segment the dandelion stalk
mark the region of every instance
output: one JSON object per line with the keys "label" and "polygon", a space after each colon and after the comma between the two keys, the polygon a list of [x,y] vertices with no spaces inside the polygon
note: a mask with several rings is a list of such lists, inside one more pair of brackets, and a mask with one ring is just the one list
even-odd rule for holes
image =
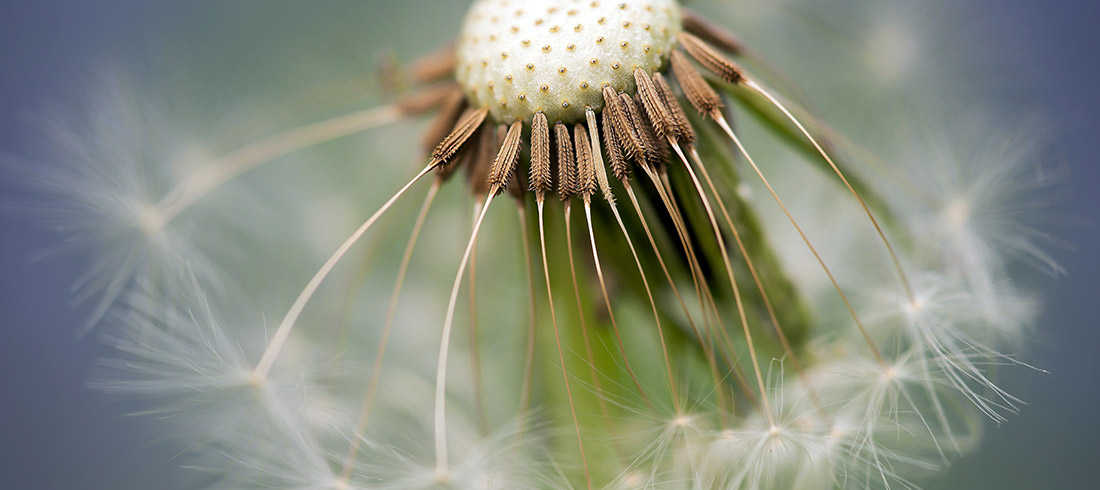
{"label": "dandelion stalk", "polygon": [[[379,343],[367,388],[360,410],[360,414],[354,434],[362,434],[366,428],[380,378],[393,322],[397,311],[398,302],[415,246],[425,221],[442,183],[442,179],[437,179],[429,189],[415,221],[400,264],[387,311],[379,339]],[[350,475],[361,444],[361,437],[355,437],[347,453],[341,473],[341,480],[346,483],[350,481]]]}
{"label": "dandelion stalk", "polygon": [[340,260],[385,212],[411,187],[425,175],[439,164],[431,162],[411,180],[396,193],[377,211],[354,232],[319,269],[296,299],[276,330],[264,353],[252,373],[253,384],[261,385],[265,380],[296,322],[309,301],[325,279]]}
{"label": "dandelion stalk", "polygon": [[339,247],[314,276],[299,295],[277,328],[264,353],[251,375],[252,384],[260,385],[266,380],[267,376],[298,318],[308,302],[324,280],[339,261],[350,249],[370,228],[402,195],[425,175],[451,158],[469,138],[473,130],[481,124],[487,114],[485,111],[473,111],[459,121],[454,132],[437,147],[430,162],[414,177],[391,197]]}
{"label": "dandelion stalk", "polygon": [[[784,114],[799,130],[813,146],[821,157],[826,161],[852,195],[859,203],[867,217],[871,222],[888,252],[910,302],[916,302],[915,295],[896,252],[886,236],[867,203],[855,189],[841,170],[820,144],[794,115],[768,91],[753,80],[744,80],[747,86],[764,96]],[[726,132],[732,135],[732,131],[724,120],[720,124]]]}

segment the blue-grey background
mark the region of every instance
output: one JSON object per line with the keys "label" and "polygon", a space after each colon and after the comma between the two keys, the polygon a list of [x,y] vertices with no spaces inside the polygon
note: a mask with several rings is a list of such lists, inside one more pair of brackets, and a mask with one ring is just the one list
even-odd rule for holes
{"label": "blue-grey background", "polygon": [[[1079,224],[1050,229],[1068,248],[1054,250],[1069,276],[1057,280],[1036,276],[1046,295],[1047,306],[1036,345],[1026,359],[1051,374],[1015,372],[1007,387],[1029,403],[1003,427],[989,429],[980,452],[956,463],[936,488],[1063,489],[1100,488],[1100,332],[1093,309],[1100,297],[1100,168],[1096,152],[1100,128],[1100,56],[1100,2],[1089,0],[989,0],[987,22],[1016,38],[1032,55],[1004,76],[1029,80],[1023,104],[1043,106],[1051,122],[1049,155],[1070,174],[1055,213]],[[57,243],[58,237],[11,213],[0,215],[0,489],[186,489],[194,476],[176,467],[168,448],[156,442],[148,420],[121,416],[129,407],[85,388],[88,372],[103,349],[92,339],[75,339],[73,331],[87,312],[71,306],[68,289],[87,257],[64,255],[36,261],[35,254]],[[98,62],[130,53],[155,53],[157,40],[173,33],[209,31],[212,39],[296,39],[338,11],[344,2],[267,2],[258,0],[169,2],[134,0],[4,0],[0,2],[0,150],[31,153],[31,133],[24,117],[38,102],[74,91]],[[430,46],[433,41],[417,35],[416,26],[389,26],[398,42]],[[378,2],[381,16],[389,2]],[[230,24],[218,20],[230,17],[238,20]],[[294,10],[275,14],[273,8]],[[460,11],[449,4],[443,11]]]}

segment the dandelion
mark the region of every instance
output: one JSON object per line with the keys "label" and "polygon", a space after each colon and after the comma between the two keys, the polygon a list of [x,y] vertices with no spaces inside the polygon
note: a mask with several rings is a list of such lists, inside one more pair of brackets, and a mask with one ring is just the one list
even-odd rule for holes
{"label": "dandelion", "polygon": [[[90,273],[102,299],[91,322],[105,318],[105,340],[119,352],[95,385],[105,391],[163,398],[155,413],[175,422],[198,467],[214,473],[217,488],[837,488],[914,488],[933,470],[974,447],[982,415],[999,422],[1022,403],[994,383],[992,366],[1023,363],[1000,351],[1029,323],[1036,308],[1026,293],[1006,280],[1006,268],[1019,256],[1057,268],[1018,204],[1034,186],[1028,160],[1014,144],[974,144],[961,132],[932,128],[934,138],[915,134],[916,113],[895,131],[922,143],[901,167],[877,145],[862,147],[801,100],[797,82],[744,39],[670,0],[564,1],[477,0],[471,5],[453,45],[403,69],[414,88],[392,103],[284,131],[195,164],[181,177],[139,183],[137,160],[84,150],[106,144],[114,155],[138,155],[141,141],[74,135],[68,140],[95,185],[46,181],[46,189],[81,188],[72,208],[90,208],[101,218],[76,231],[99,237],[101,260]],[[262,318],[241,321],[206,299],[217,268],[173,236],[192,209],[265,163],[317,144],[434,112],[423,134],[424,163],[322,261],[269,329]],[[358,244],[399,211],[405,198],[425,188],[421,203],[394,255],[395,281],[346,300],[386,314],[336,328],[347,312],[321,299]],[[885,49],[860,54],[884,88],[868,96],[875,108],[917,83],[920,37],[890,26],[905,16],[885,18],[869,35]],[[401,298],[424,241],[438,256],[460,254],[447,271],[445,300],[414,288],[415,300]],[[464,172],[468,208],[457,215],[444,194]],[[519,273],[501,280],[507,268],[502,242],[522,246]],[[506,199],[514,205],[519,225],[502,226],[491,217]],[[451,229],[426,241],[441,213]],[[453,226],[462,214],[473,217],[457,238]],[[148,260],[156,249],[167,249],[170,260]],[[367,271],[357,281],[383,284]],[[328,317],[308,314],[325,305]]]}

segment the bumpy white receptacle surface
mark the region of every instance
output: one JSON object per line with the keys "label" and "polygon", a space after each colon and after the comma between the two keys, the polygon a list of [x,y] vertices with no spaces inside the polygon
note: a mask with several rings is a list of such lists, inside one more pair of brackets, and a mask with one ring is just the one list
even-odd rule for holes
{"label": "bumpy white receptacle surface", "polygon": [[520,120],[530,121],[536,112],[543,111],[551,123],[583,120],[586,105],[598,110],[603,106],[602,87],[606,84],[633,94],[635,86],[632,69],[639,67],[651,72],[661,67],[675,43],[682,19],[676,0],[477,0],[469,10],[456,49],[458,61],[456,77],[474,107],[489,107],[493,118],[504,123]]}

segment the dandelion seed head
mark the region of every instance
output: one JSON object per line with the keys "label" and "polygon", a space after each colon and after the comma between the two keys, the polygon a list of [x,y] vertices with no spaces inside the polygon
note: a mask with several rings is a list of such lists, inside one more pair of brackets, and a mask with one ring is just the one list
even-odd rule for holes
{"label": "dandelion seed head", "polygon": [[[680,30],[679,5],[673,0],[622,2],[545,2],[530,0],[480,0],[470,8],[456,49],[457,61],[456,77],[474,106],[489,108],[495,119],[507,123],[517,120],[530,122],[536,112],[544,112],[551,123],[558,121],[573,123],[583,120],[586,106],[598,111],[604,106],[601,88],[608,84],[617,91],[635,92],[633,69],[638,66],[650,74],[661,67],[671,49]],[[586,87],[581,87],[580,80],[591,81]]]}
{"label": "dandelion seed head", "polygon": [[[203,255],[189,248],[197,222],[160,205],[179,180],[198,207],[250,221],[250,213],[205,195],[225,177],[285,154],[289,140],[312,141],[408,115],[391,107],[290,130],[219,159],[193,143],[170,155],[144,155],[116,135],[99,135],[111,152],[79,138],[74,146],[105,167],[74,201],[100,218],[77,229],[104,245],[92,279],[113,305],[106,340],[118,353],[95,386],[108,392],[153,397],[195,465],[216,475],[212,488],[399,489],[565,488],[585,478],[589,488],[800,489],[915,487],[910,479],[975,447],[982,414],[998,421],[1019,402],[992,382],[990,367],[1017,361],[1000,351],[1030,320],[1035,306],[1005,278],[1017,257],[1046,260],[1038,234],[1015,220],[1028,215],[1010,204],[1026,186],[1016,144],[975,144],[928,124],[938,139],[917,137],[905,170],[892,167],[898,149],[884,140],[865,150],[861,138],[911,130],[920,121],[845,137],[867,108],[885,125],[888,101],[942,71],[926,70],[936,45],[891,2],[869,14],[865,0],[843,1],[819,15],[824,25],[868,19],[842,39],[792,26],[790,11],[818,12],[808,1],[754,2],[742,18],[797,39],[794,78],[769,70],[771,43],[739,43],[699,17],[683,24],[677,2],[477,0],[469,10],[453,49],[410,71],[413,86],[432,80],[439,110],[428,139],[443,142],[429,165],[371,216],[310,281],[273,333],[245,297],[298,284],[291,256],[329,256],[334,237],[361,220],[356,201],[322,186],[285,198],[313,220],[284,219],[273,227],[298,237],[284,264],[242,256],[265,269],[244,278],[253,285],[220,297],[248,321],[217,314],[204,295]],[[399,248],[374,220],[406,223],[397,201],[439,171],[414,229],[428,242],[397,273],[412,289],[405,295],[373,263],[395,263]],[[431,212],[436,193],[459,165],[465,169],[477,212],[451,203]],[[371,232],[383,260],[363,254],[364,272],[348,274],[343,255]],[[501,230],[493,197],[508,188],[523,224]],[[807,99],[827,101],[822,115],[799,106],[804,69],[814,75]],[[729,124],[747,105],[744,89],[773,104]],[[170,254],[166,276],[147,264],[159,248]],[[538,246],[531,243],[536,227],[524,188],[536,193]],[[454,280],[445,315],[436,286]],[[380,159],[402,155],[397,139],[373,156]],[[263,183],[275,189],[300,183],[283,174]],[[684,114],[681,94],[706,117]],[[781,130],[808,127],[778,139],[760,129]],[[456,243],[469,243],[455,275]],[[608,432],[601,435],[587,419],[599,417]],[[123,122],[138,104],[120,103]],[[375,316],[395,304],[383,328]],[[526,306],[531,335],[518,324]],[[564,203],[544,199],[558,188]],[[119,133],[142,135],[139,123]],[[143,182],[150,161],[155,182]]]}

